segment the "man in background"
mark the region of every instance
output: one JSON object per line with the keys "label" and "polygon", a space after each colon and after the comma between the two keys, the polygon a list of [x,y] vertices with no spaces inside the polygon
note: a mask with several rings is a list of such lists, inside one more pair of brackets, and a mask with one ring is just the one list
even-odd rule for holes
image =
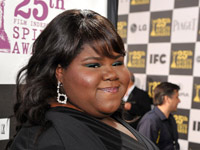
{"label": "man in background", "polygon": [[129,70],[130,74],[130,80],[127,91],[123,99],[123,100],[125,103],[124,107],[126,111],[124,111],[122,115],[124,120],[128,122],[132,127],[136,129],[138,123],[142,117],[145,113],[151,110],[152,99],[149,96],[147,92],[143,90],[138,88],[134,83],[135,83],[135,79],[134,74],[130,71]]}
{"label": "man in background", "polygon": [[155,106],[150,112],[146,113],[140,121],[137,127],[137,130],[145,136],[149,138],[151,140],[162,150],[178,150],[180,149],[178,141],[178,137],[177,126],[174,118],[171,113],[176,111],[177,110],[177,106],[180,101],[179,97],[179,93],[178,93],[180,88],[178,85],[167,82],[163,82],[157,86],[154,90],[154,95],[153,102]]}

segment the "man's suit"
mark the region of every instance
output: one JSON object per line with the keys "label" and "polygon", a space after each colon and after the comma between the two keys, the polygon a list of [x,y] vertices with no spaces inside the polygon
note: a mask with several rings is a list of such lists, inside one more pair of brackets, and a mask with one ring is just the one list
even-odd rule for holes
{"label": "man's suit", "polygon": [[129,95],[128,100],[127,98],[127,102],[133,103],[132,104],[131,109],[127,112],[125,113],[124,117],[126,120],[130,120],[134,118],[137,120],[135,121],[130,123],[131,126],[136,129],[138,123],[142,117],[145,113],[151,110],[152,98],[150,98],[146,91],[143,90],[138,88],[137,89],[136,85]]}

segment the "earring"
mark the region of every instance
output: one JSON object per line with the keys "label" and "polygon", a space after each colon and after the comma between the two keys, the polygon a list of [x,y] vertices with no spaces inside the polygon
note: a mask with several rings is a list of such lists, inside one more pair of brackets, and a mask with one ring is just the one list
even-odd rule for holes
{"label": "earring", "polygon": [[[57,102],[62,104],[66,104],[67,102],[67,98],[66,94],[61,94],[60,92],[60,88],[62,85],[63,84],[59,81],[58,80],[57,91]],[[62,98],[61,99],[61,97],[62,97]]]}

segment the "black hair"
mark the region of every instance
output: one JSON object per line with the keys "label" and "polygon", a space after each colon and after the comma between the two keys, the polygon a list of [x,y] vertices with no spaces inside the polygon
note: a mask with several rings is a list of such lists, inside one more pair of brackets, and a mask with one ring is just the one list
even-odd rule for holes
{"label": "black hair", "polygon": [[154,105],[161,105],[163,102],[164,96],[166,96],[171,97],[174,93],[175,90],[179,91],[180,89],[181,88],[177,85],[169,82],[163,82],[159,84],[154,90],[153,97],[153,101]]}
{"label": "black hair", "polygon": [[18,124],[19,128],[28,122],[32,125],[42,125],[46,123],[45,116],[46,111],[50,108],[49,101],[56,101],[56,97],[57,95],[56,91],[57,81],[55,74],[56,69],[59,64],[62,68],[67,68],[72,61],[81,51],[84,44],[88,44],[90,46],[100,55],[112,58],[113,57],[112,53],[113,51],[120,54],[125,55],[124,45],[122,40],[111,23],[110,23],[108,19],[91,10],[81,10],[73,9],[65,11],[57,16],[52,20],[38,37],[33,44],[32,55],[27,65],[20,70],[17,76],[16,82],[17,88],[17,101],[14,107],[14,111]]}

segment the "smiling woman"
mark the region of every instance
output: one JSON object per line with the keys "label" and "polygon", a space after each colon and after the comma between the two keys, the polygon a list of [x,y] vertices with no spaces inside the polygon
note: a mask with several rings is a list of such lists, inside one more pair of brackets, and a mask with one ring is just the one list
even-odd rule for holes
{"label": "smiling woman", "polygon": [[129,150],[157,150],[156,146],[150,141],[141,135],[122,120],[118,114],[118,109],[120,108],[121,100],[125,93],[129,82],[129,73],[123,62],[125,54],[124,46],[122,40],[110,22],[104,17],[90,10],[67,10],[53,19],[47,26],[33,44],[33,54],[27,65],[20,70],[17,77],[17,101],[14,108],[15,116],[18,122],[17,131],[14,141],[10,141],[7,148],[14,150],[18,149],[23,150],[28,149],[55,150],[77,150],[81,149],[88,150],[122,150],[120,149]]}
{"label": "smiling woman", "polygon": [[[69,99],[67,105],[71,104],[91,115],[97,117],[101,118],[111,114],[117,110],[121,102],[121,100],[126,90],[129,79],[129,76],[126,68],[123,63],[124,57],[120,54],[113,51],[111,54],[114,58],[109,58],[109,56],[100,55],[93,50],[88,44],[82,46],[82,50],[71,63],[67,68],[62,68],[60,65],[56,70],[56,75],[58,79],[63,85],[63,87],[68,98]],[[80,90],[81,92],[76,93]]]}

